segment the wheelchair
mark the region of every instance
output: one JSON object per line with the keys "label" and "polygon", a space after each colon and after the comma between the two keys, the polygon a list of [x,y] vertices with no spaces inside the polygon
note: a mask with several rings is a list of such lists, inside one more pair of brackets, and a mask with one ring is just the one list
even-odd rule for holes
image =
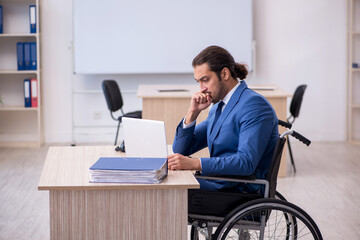
{"label": "wheelchair", "polygon": [[279,125],[288,129],[282,134],[281,134],[276,144],[268,174],[265,179],[256,179],[255,176],[202,176],[198,173],[194,174],[196,178],[244,183],[262,184],[264,190],[262,194],[256,193],[219,192],[200,190],[189,190],[189,197],[188,224],[192,226],[190,236],[192,240],[207,239],[207,240],[222,239],[233,239],[242,240],[259,239],[263,240],[272,239],[283,239],[287,240],[306,239],[313,239],[322,240],[322,236],[318,227],[312,218],[303,210],[299,207],[287,201],[280,193],[276,191],[277,177],[283,150],[287,137],[292,136],[308,146],[310,145],[311,141],[295,131],[291,130],[292,125],[279,119]]}

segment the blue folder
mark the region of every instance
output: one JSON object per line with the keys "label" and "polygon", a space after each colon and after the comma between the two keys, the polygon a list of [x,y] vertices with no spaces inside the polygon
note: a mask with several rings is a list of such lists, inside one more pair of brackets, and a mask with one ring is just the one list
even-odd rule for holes
{"label": "blue folder", "polygon": [[0,34],[3,33],[3,9],[1,5],[0,6]]}
{"label": "blue folder", "polygon": [[31,59],[30,64],[31,65],[30,68],[32,70],[37,70],[37,55],[36,42],[30,42],[30,61]]}
{"label": "blue folder", "polygon": [[161,168],[167,160],[166,158],[139,158],[113,157],[100,157],[94,165],[90,167],[90,170],[113,170],[136,171],[146,171],[157,170],[161,169]]}
{"label": "blue folder", "polygon": [[24,44],[24,70],[31,70],[31,66],[30,61],[31,63],[30,50],[30,43],[27,42],[22,44]]}
{"label": "blue folder", "polygon": [[30,5],[29,8],[29,17],[30,29],[30,33],[36,33],[36,5]]}
{"label": "blue folder", "polygon": [[31,83],[30,79],[25,79],[24,82],[24,107],[31,107],[31,86],[30,81]]}
{"label": "blue folder", "polygon": [[17,64],[18,70],[24,70],[24,44],[22,42],[18,42],[17,45]]}
{"label": "blue folder", "polygon": [[90,182],[97,183],[120,183],[143,184],[150,184],[159,183],[167,176],[168,172],[167,159],[165,158],[134,158],[112,157],[101,157],[94,165],[90,167]]}

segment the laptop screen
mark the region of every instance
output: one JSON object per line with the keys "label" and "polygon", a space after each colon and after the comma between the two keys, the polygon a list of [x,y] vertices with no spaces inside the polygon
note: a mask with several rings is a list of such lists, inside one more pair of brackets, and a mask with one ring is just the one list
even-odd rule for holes
{"label": "laptop screen", "polygon": [[163,121],[148,120],[144,119],[128,118],[123,117],[122,120],[124,136],[125,148],[126,157],[156,157],[166,158],[168,154],[166,140],[165,125]]}

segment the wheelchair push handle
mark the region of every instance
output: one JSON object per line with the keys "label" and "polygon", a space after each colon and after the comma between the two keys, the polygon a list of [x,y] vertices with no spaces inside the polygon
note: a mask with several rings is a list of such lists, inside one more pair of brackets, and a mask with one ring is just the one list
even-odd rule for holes
{"label": "wheelchair push handle", "polygon": [[282,133],[280,137],[282,138],[286,136],[290,135],[294,137],[303,143],[308,146],[311,144],[311,141],[297,132],[293,130],[289,130],[287,131],[283,133]]}
{"label": "wheelchair push handle", "polygon": [[303,143],[308,146],[311,144],[311,141],[297,132],[295,131],[293,131],[293,133],[291,135]]}
{"label": "wheelchair push handle", "polygon": [[[308,146],[311,144],[311,141],[297,132],[293,130],[289,130],[280,135],[281,138],[286,136],[290,135],[294,137],[303,143]],[[291,129],[292,125],[291,123],[286,122],[279,119],[278,121],[278,125],[282,126],[288,129]]]}

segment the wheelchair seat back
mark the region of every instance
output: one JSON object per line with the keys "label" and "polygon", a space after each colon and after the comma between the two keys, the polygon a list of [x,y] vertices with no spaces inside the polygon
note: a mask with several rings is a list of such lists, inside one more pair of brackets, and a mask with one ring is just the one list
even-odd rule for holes
{"label": "wheelchair seat back", "polygon": [[271,164],[269,170],[267,174],[266,179],[269,183],[269,198],[275,198],[276,189],[277,183],[277,178],[280,165],[280,163],[286,139],[284,136],[282,139],[280,136],[276,143],[272,158]]}

